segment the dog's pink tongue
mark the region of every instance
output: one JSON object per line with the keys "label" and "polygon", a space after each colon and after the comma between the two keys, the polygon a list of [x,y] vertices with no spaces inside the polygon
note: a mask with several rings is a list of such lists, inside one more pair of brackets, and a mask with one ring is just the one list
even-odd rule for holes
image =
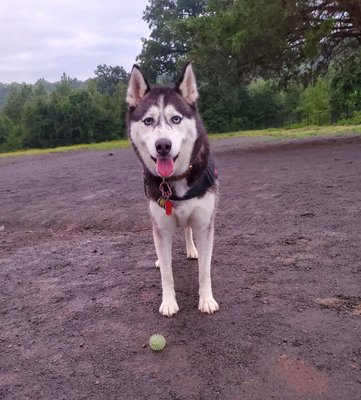
{"label": "dog's pink tongue", "polygon": [[167,177],[171,175],[173,173],[174,167],[174,161],[170,158],[159,158],[161,159],[157,159],[156,166],[158,174],[163,177]]}

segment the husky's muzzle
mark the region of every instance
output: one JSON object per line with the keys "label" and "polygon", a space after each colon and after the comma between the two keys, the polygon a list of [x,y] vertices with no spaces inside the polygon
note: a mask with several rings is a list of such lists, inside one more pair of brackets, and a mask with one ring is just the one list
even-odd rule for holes
{"label": "husky's muzzle", "polygon": [[151,157],[156,164],[157,173],[162,177],[168,177],[172,175],[174,171],[174,165],[179,155],[178,153],[175,157],[171,156],[172,143],[169,139],[164,138],[158,139],[155,143],[155,147],[157,154],[157,158]]}
{"label": "husky's muzzle", "polygon": [[156,150],[159,155],[163,157],[167,156],[170,152],[172,147],[172,142],[168,139],[164,139],[164,138],[156,141],[155,146]]}

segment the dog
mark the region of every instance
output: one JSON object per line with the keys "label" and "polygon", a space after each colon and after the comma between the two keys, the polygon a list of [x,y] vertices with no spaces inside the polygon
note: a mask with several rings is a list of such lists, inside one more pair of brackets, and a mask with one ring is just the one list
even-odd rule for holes
{"label": "dog", "polygon": [[[138,66],[134,64],[130,76],[126,96],[128,111],[127,121],[129,138],[135,151],[143,166],[144,172],[144,187],[146,196],[149,202],[149,208],[153,229],[153,235],[157,257],[156,266],[160,268],[162,288],[162,300],[159,311],[162,315],[170,317],[180,311],[176,298],[172,268],[172,239],[177,227],[184,228],[187,258],[198,259],[199,273],[199,299],[198,308],[201,312],[212,314],[220,308],[213,296],[211,280],[211,263],[214,234],[214,222],[217,205],[218,187],[217,171],[211,153],[207,133],[197,109],[198,89],[192,66],[189,62],[184,68],[174,87],[160,86],[151,87]],[[193,233],[196,241],[197,248],[193,240]]]}

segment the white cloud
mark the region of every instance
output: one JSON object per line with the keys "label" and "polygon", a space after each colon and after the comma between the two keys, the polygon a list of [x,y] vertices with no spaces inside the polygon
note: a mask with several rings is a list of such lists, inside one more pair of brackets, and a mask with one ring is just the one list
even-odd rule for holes
{"label": "white cloud", "polygon": [[148,37],[149,31],[146,22],[142,20],[143,12],[149,1],[139,0],[131,2],[127,0],[89,0],[85,2],[76,2],[72,0],[1,0],[2,11],[0,15],[0,82],[34,82],[39,78],[44,78],[50,81],[59,80],[63,72],[82,80],[95,75],[93,73],[98,64],[121,65],[129,71],[141,49],[141,37]]}

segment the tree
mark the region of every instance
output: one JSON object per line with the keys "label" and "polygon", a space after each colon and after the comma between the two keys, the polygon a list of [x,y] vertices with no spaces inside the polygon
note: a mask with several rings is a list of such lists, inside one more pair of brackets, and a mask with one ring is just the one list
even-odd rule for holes
{"label": "tree", "polygon": [[11,135],[13,128],[13,124],[11,120],[7,116],[2,113],[0,115],[0,149],[1,149]]}
{"label": "tree", "polygon": [[46,79],[38,79],[34,86],[34,96],[47,96],[48,91],[47,93],[46,85],[49,84],[44,80]]}
{"label": "tree", "polygon": [[[190,39],[188,57],[195,60],[202,70],[207,71],[208,78],[215,82],[223,75],[231,84],[256,77],[282,77],[285,81],[297,77],[306,81],[313,80],[322,72],[326,71],[330,61],[350,48],[361,45],[361,2],[357,0],[233,0],[214,0],[209,2],[206,14],[198,18],[189,18],[178,24],[177,32],[181,32],[183,36],[188,32]],[[218,71],[221,64],[222,70]]]}
{"label": "tree", "polygon": [[50,84],[43,79],[38,80],[35,85],[13,85],[3,110],[0,110],[0,151],[6,151],[21,148],[41,147],[41,148],[117,139],[124,136],[126,107],[125,101],[128,75],[122,67],[108,67],[104,65],[98,67],[98,73],[100,80],[109,86],[103,86],[105,94],[97,91],[99,82],[95,78],[84,83],[71,78],[64,73],[57,84]]}
{"label": "tree", "polygon": [[29,148],[39,148],[54,147],[54,141],[53,139],[56,134],[55,127],[55,120],[53,117],[55,113],[47,96],[41,95],[28,101],[25,106],[22,121],[24,127],[24,131],[21,140],[22,147]]}
{"label": "tree", "polygon": [[315,83],[306,87],[304,91],[301,96],[299,110],[305,113],[309,114],[313,113],[329,111],[330,109],[330,86],[328,80],[324,78],[319,77]]}
{"label": "tree", "polygon": [[154,82],[159,75],[169,76],[172,80],[176,74],[180,64],[184,61],[191,48],[191,39],[188,35],[178,31],[178,25],[179,21],[196,18],[205,13],[207,0],[150,0],[150,5],[146,7],[143,18],[148,24],[152,31],[149,39],[142,39],[143,43],[143,48],[141,53],[137,58],[141,65],[142,69],[149,78]]}
{"label": "tree", "polygon": [[103,64],[97,66],[97,68],[94,72],[96,76],[97,89],[99,93],[112,95],[115,93],[117,85],[121,82],[125,84],[128,82],[129,76],[128,74],[122,66],[116,66],[114,67]]}
{"label": "tree", "polygon": [[33,89],[32,85],[30,85],[23,83],[20,87],[14,86],[11,90],[8,97],[7,102],[4,108],[5,115],[15,122],[20,121],[23,111],[24,105],[27,100],[32,97],[33,93]]}
{"label": "tree", "polygon": [[266,81],[260,79],[249,84],[250,106],[250,110],[249,114],[254,128],[267,128],[272,126],[276,126],[281,124],[280,118],[282,117],[281,112],[281,101],[280,91],[275,81],[270,80]]}
{"label": "tree", "polygon": [[200,103],[199,105],[202,117],[209,132],[223,132],[236,131],[242,129],[250,129],[252,126],[249,118],[251,101],[248,90],[245,86],[232,87],[226,86],[216,87],[209,85],[202,85],[200,88]]}
{"label": "tree", "polygon": [[347,113],[353,110],[361,110],[361,50],[357,51],[351,52],[344,57],[336,60],[333,64],[330,73],[331,98],[330,100],[333,113],[334,113],[338,116],[342,113]]}
{"label": "tree", "polygon": [[302,119],[306,119],[308,124],[318,124],[320,125],[325,122],[329,123],[331,122],[330,103],[330,99],[331,95],[330,86],[328,79],[323,77],[319,77],[314,83],[307,86],[301,95],[298,109],[299,113],[299,117],[305,117]]}

